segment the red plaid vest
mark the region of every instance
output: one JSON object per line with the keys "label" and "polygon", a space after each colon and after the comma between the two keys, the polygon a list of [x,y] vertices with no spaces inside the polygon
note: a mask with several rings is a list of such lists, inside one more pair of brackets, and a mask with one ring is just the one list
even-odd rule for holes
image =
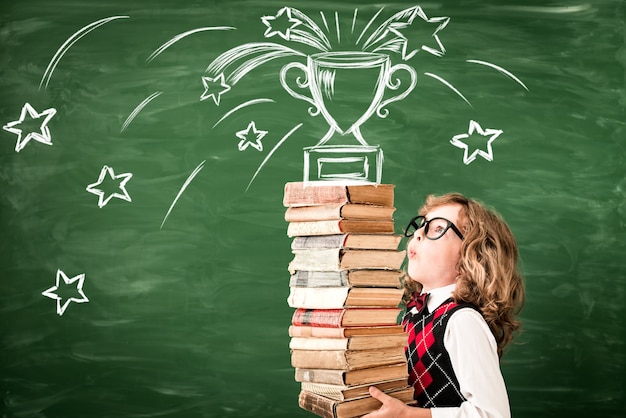
{"label": "red plaid vest", "polygon": [[426,408],[439,407],[457,407],[466,400],[460,391],[459,384],[451,363],[449,355],[444,346],[444,337],[447,324],[452,314],[459,309],[468,307],[476,309],[473,305],[465,303],[457,304],[450,298],[432,312],[424,314],[420,312],[414,314],[409,311],[405,313],[402,322],[408,335],[408,344],[405,349],[409,372],[409,382],[415,389],[414,397],[418,406]]}

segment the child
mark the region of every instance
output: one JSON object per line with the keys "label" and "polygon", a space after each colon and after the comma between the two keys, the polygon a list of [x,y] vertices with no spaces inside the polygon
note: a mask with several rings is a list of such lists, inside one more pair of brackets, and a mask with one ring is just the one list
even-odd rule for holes
{"label": "child", "polygon": [[[510,408],[505,385],[499,366],[504,349],[511,342],[521,323],[515,318],[524,305],[525,291],[522,277],[518,270],[518,250],[514,236],[502,218],[478,202],[455,192],[438,197],[429,195],[418,216],[411,220],[404,233],[411,238],[407,245],[408,266],[405,287],[409,297],[403,323],[409,336],[406,351],[409,368],[409,380],[415,390],[416,407],[408,406],[371,386],[370,394],[382,402],[382,408],[365,416],[369,418],[397,417],[510,417]],[[422,298],[426,299],[422,308]]]}

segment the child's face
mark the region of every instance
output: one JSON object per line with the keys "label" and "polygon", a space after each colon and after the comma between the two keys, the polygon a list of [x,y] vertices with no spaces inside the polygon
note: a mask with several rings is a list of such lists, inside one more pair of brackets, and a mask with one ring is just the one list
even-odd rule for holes
{"label": "child's face", "polygon": [[[456,233],[450,228],[439,239],[433,240],[425,238],[425,228],[422,227],[416,231],[407,246],[408,272],[410,278],[422,284],[425,291],[453,283],[458,273],[456,267],[459,260],[462,241]],[[435,208],[425,215],[427,221],[436,217],[444,218],[454,223],[460,230],[459,220],[460,204],[447,204]]]}

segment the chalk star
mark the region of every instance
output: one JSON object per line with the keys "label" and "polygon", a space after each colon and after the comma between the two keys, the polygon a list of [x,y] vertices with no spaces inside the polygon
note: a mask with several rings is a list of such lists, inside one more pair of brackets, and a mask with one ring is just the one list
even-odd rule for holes
{"label": "chalk star", "polygon": [[[290,31],[303,22],[296,18],[292,17],[290,7],[284,7],[279,10],[275,16],[265,16],[261,17],[262,22],[268,27],[263,35],[267,38],[276,35],[278,35],[284,39],[289,41]],[[282,31],[279,27],[283,27]]]}
{"label": "chalk star", "polygon": [[[432,54],[440,57],[444,55],[446,51],[437,34],[441,30],[446,27],[450,20],[450,17],[440,17],[428,18],[420,6],[415,6],[409,9],[410,14],[406,22],[395,22],[390,24],[389,31],[391,32],[400,38],[402,43],[402,60],[410,60],[415,54],[421,50],[423,50]],[[418,16],[425,22],[431,24],[437,24],[437,27],[432,35],[437,45],[437,49],[431,47],[424,44],[417,48],[410,50],[408,38],[402,33],[399,31],[404,30],[413,25],[416,16]]]}
{"label": "chalk star", "polygon": [[[126,183],[132,178],[132,173],[124,173],[116,176],[112,168],[105,165],[102,169],[99,176],[98,181],[87,186],[86,190],[91,193],[99,196],[98,206],[101,208],[104,206],[114,197],[131,202],[131,199],[125,187]],[[119,185],[119,189],[121,189],[122,193],[111,193],[108,197],[104,197],[106,193],[103,190],[96,187],[102,184],[108,172],[110,177],[113,180],[122,179]]]}
{"label": "chalk star", "polygon": [[[493,161],[492,142],[500,136],[503,132],[502,130],[492,129],[482,129],[480,125],[471,119],[469,126],[468,134],[460,134],[453,137],[450,142],[453,145],[464,150],[463,162],[467,165],[474,161],[479,154],[488,161]],[[476,133],[483,137],[488,137],[486,144],[486,151],[479,148],[474,149],[469,156],[469,143],[461,141],[468,138],[474,134]]]}
{"label": "chalk star", "polygon": [[[47,126],[48,123],[56,113],[56,109],[52,108],[45,110],[39,114],[29,103],[25,103],[21,111],[20,117],[18,120],[10,122],[3,126],[3,129],[9,132],[16,134],[18,137],[15,149],[16,152],[20,152],[27,144],[31,139],[47,145],[52,145],[50,130]],[[28,132],[26,136],[22,138],[23,130],[17,127],[26,121],[27,114],[33,120],[44,118],[39,127],[39,132],[33,131]]]}
{"label": "chalk star", "polygon": [[[70,279],[67,276],[64,272],[59,269],[58,268],[56,276],[56,285],[41,293],[43,295],[57,301],[57,314],[61,316],[71,302],[82,303],[89,301],[82,289],[85,277],[85,274],[81,274]],[[59,288],[61,277],[63,280],[63,286],[67,286],[77,282],[76,286],[76,290],[79,294],[81,298],[71,297],[68,298],[62,303],[63,298],[56,293]]]}
{"label": "chalk star", "polygon": [[231,86],[226,83],[224,78],[224,74],[220,73],[219,75],[213,78],[202,76],[202,82],[205,88],[205,90],[201,96],[201,100],[205,100],[212,97],[216,105],[219,106],[220,100],[221,95],[227,92],[231,89]]}
{"label": "chalk star", "polygon": [[[251,121],[246,129],[236,132],[236,136],[242,140],[238,144],[238,149],[241,151],[245,150],[249,146],[253,147],[259,151],[263,151],[263,146],[261,142],[262,139],[269,131],[257,130],[254,121]],[[249,140],[248,137],[252,131],[256,138],[254,142]]]}

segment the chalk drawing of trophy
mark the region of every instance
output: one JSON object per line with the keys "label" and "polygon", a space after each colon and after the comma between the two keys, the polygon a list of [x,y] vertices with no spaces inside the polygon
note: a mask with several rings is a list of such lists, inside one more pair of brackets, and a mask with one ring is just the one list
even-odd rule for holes
{"label": "chalk drawing of trophy", "polygon": [[[377,145],[369,145],[361,133],[361,127],[375,112],[378,117],[385,118],[389,112],[385,107],[390,103],[404,99],[416,86],[416,73],[413,67],[403,64],[391,65],[389,55],[371,52],[344,51],[346,52],[323,52],[307,56],[307,65],[297,62],[288,63],[281,69],[280,80],[284,89],[293,97],[310,103],[309,114],[314,117],[321,114],[329,125],[329,130],[316,145],[304,148],[304,181],[320,180],[345,182],[351,180],[358,182],[380,183],[382,178],[383,150]],[[336,134],[343,136],[352,135],[358,144],[326,144]],[[290,70],[298,70],[304,72],[304,77],[295,78],[295,89],[288,85],[287,74]],[[402,70],[409,73],[410,83],[404,83],[393,75]],[[384,100],[385,90],[399,91],[393,96]],[[311,97],[297,91],[307,88]],[[404,90],[400,90],[402,83],[407,86]]]}

